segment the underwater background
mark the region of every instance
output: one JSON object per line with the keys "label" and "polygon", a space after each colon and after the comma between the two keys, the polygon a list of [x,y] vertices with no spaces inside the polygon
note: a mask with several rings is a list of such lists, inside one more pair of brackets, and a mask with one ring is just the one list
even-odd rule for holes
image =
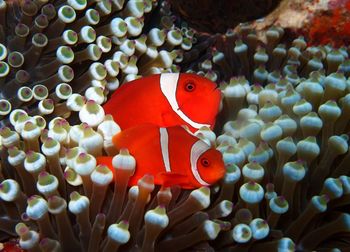
{"label": "underwater background", "polygon": [[[350,251],[350,166],[349,138],[350,120],[350,0],[268,0],[264,1],[156,0],[0,0],[0,213],[0,251],[265,251]],[[215,128],[201,127],[194,135],[221,152],[226,171],[224,178],[212,186],[189,190],[176,186],[168,187],[155,185],[153,177],[147,174],[134,186],[128,188],[128,182],[135,169],[133,157],[127,152],[116,153],[110,139],[121,130],[113,117],[105,114],[103,106],[123,84],[155,73],[195,73],[216,83],[222,94],[222,101]],[[95,160],[101,153],[115,156],[115,172],[96,164]],[[136,99],[140,94],[135,93],[130,99]]]}

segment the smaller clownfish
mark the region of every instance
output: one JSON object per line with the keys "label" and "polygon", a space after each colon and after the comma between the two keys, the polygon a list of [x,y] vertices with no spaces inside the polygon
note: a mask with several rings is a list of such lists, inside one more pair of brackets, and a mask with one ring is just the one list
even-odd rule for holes
{"label": "smaller clownfish", "polygon": [[[165,128],[159,127],[155,125],[146,124],[127,129],[114,136],[112,140],[114,145],[118,150],[127,148],[136,161],[136,167],[134,175],[129,179],[129,186],[137,185],[138,180],[142,178],[145,174],[153,174],[155,184],[166,186],[178,185],[185,189],[192,189],[213,184],[223,177],[225,173],[225,169],[221,153],[215,149],[210,147],[206,143],[194,136],[181,126],[177,126]],[[97,157],[97,163],[107,165],[113,172],[112,161],[112,157]]]}
{"label": "smaller clownfish", "polygon": [[149,123],[157,125],[161,127],[168,127],[178,125],[187,125],[192,133],[204,126],[214,129],[217,113],[218,115],[221,99],[221,92],[215,83],[204,77],[198,75],[186,73],[162,73],[164,74],[153,75],[141,78],[124,84],[114,92],[109,100],[103,107],[106,114],[111,114],[122,130],[145,123]]}

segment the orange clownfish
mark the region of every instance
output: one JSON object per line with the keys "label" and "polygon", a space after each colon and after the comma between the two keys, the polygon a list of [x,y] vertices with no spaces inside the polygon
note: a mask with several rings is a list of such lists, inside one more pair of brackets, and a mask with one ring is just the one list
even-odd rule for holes
{"label": "orange clownfish", "polygon": [[103,107],[106,114],[111,114],[120,127],[123,129],[146,123],[151,123],[162,127],[166,127],[178,125],[187,125],[192,132],[194,132],[204,125],[213,129],[220,104],[221,98],[221,93],[216,84],[208,79],[198,75],[186,73],[162,73],[164,74],[153,75],[132,81],[123,85],[114,92],[109,100]]}
{"label": "orange clownfish", "polygon": [[[129,128],[122,131],[113,137],[112,141],[117,149],[127,148],[136,161],[136,167],[134,175],[129,179],[129,186],[137,185],[137,181],[146,174],[153,174],[155,184],[167,186],[178,185],[185,189],[191,189],[203,186],[208,186],[216,182],[224,176],[225,170],[221,153],[204,142],[185,130],[183,127],[179,126],[164,128],[149,124]],[[112,163],[112,157],[97,157],[97,164],[105,164],[113,170]]]}

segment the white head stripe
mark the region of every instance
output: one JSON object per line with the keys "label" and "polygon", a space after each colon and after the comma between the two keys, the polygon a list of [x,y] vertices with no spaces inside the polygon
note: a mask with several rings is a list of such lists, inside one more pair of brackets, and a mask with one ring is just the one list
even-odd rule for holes
{"label": "white head stripe", "polygon": [[179,76],[179,73],[162,73],[160,77],[160,87],[162,92],[166,98],[172,108],[173,111],[183,120],[194,128],[198,129],[204,126],[209,127],[211,125],[198,123],[193,121],[186,115],[180,110],[176,99],[176,93]]}
{"label": "white head stripe", "polygon": [[160,128],[160,141],[162,156],[166,171],[167,172],[171,172],[170,162],[169,155],[168,139],[168,135],[167,130],[166,128]]}
{"label": "white head stripe", "polygon": [[198,141],[194,143],[191,149],[190,157],[191,169],[192,173],[195,178],[201,185],[205,186],[209,186],[209,184],[204,181],[201,177],[198,171],[197,164],[197,162],[200,156],[206,151],[211,148],[206,144],[206,143],[200,140],[198,140]]}

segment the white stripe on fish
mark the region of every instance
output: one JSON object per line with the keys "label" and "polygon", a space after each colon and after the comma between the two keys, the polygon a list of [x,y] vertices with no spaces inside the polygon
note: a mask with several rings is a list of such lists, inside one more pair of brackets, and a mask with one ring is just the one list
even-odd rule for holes
{"label": "white stripe on fish", "polygon": [[197,123],[192,120],[186,115],[184,113],[179,107],[178,103],[176,99],[176,93],[178,82],[179,77],[179,73],[176,74],[172,73],[162,73],[160,77],[160,87],[162,92],[166,98],[170,105],[173,111],[183,120],[194,128],[198,129],[204,126],[209,127],[211,126],[207,124],[205,124]]}
{"label": "white stripe on fish", "polygon": [[170,162],[169,155],[168,137],[168,133],[166,128],[162,128],[161,126],[160,131],[160,139],[161,151],[164,165],[165,165],[166,172],[171,172]]}
{"label": "white stripe on fish", "polygon": [[204,142],[202,140],[198,140],[198,141],[194,143],[191,149],[190,158],[191,170],[193,175],[197,181],[199,183],[204,186],[209,186],[209,184],[204,181],[201,177],[198,171],[197,164],[197,162],[200,156],[205,152],[210,149],[210,146],[209,146]]}

